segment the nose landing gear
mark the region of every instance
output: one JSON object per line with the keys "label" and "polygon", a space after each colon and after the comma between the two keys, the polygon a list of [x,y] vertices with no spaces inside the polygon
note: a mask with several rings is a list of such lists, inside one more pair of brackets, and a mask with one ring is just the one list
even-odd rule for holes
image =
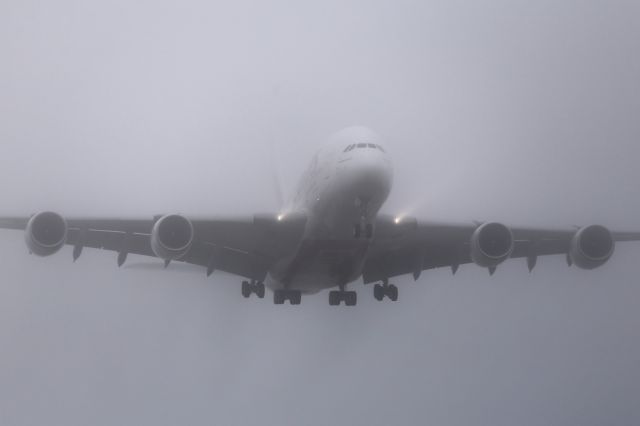
{"label": "nose landing gear", "polygon": [[360,218],[360,222],[354,224],[353,230],[353,234],[354,238],[359,239],[361,238],[370,239],[373,237],[374,228],[372,223],[367,223],[367,218],[370,217],[369,212],[370,211],[371,197],[366,197],[360,196],[355,198],[354,205],[359,211]]}
{"label": "nose landing gear", "polygon": [[370,223],[366,224],[362,223],[354,224],[353,231],[353,235],[355,239],[365,238],[366,239],[371,239],[373,236],[373,224]]}

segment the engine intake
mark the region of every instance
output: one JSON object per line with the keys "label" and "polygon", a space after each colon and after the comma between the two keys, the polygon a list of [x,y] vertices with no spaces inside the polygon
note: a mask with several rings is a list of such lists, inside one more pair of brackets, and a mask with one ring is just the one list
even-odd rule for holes
{"label": "engine intake", "polygon": [[40,256],[48,256],[53,254],[60,250],[65,243],[67,238],[67,224],[63,217],[56,213],[52,212],[41,212],[31,217],[27,225],[25,233],[25,242],[31,253]]}
{"label": "engine intake", "polygon": [[605,227],[598,225],[591,225],[579,229],[573,237],[571,241],[569,255],[573,263],[581,269],[594,269],[603,265],[610,259],[614,251],[615,243],[610,231]]}
{"label": "engine intake", "polygon": [[493,222],[481,225],[476,229],[472,235],[470,245],[470,252],[472,261],[478,265],[484,267],[494,267],[501,263],[510,257],[514,247],[514,240],[511,230],[506,226],[500,223]]}
{"label": "engine intake", "polygon": [[186,218],[180,215],[166,215],[158,220],[154,225],[151,236],[151,247],[156,256],[165,260],[174,260],[179,259],[185,255],[189,250],[193,242],[194,236],[194,231],[192,223]]}

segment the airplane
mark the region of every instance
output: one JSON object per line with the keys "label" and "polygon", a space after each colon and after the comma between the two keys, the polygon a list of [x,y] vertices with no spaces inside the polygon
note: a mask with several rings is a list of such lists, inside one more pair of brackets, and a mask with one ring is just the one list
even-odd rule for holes
{"label": "airplane", "polygon": [[36,256],[49,256],[70,244],[74,263],[86,247],[117,252],[117,265],[122,266],[130,254],[160,258],[167,267],[172,262],[184,262],[205,268],[207,277],[217,270],[243,277],[241,292],[245,299],[254,294],[261,299],[265,297],[265,287],[272,289],[274,304],[300,305],[303,294],[313,294],[329,288],[329,305],[357,305],[357,292],[347,289],[348,284],[361,279],[366,284],[374,283],[373,294],[377,301],[398,299],[398,288],[388,280],[409,273],[417,281],[424,270],[449,266],[454,275],[460,265],[472,263],[493,273],[500,264],[510,258],[524,258],[530,273],[541,255],[565,255],[567,263],[583,269],[593,269],[603,265],[612,257],[616,242],[640,240],[640,232],[613,232],[601,225],[590,225],[568,229],[544,229],[509,227],[499,222],[458,224],[424,221],[413,218],[378,214],[393,187],[393,166],[381,137],[367,127],[353,126],[342,130],[330,137],[312,159],[292,198],[279,213],[215,218],[201,218],[170,214],[146,218],[65,218],[58,213],[47,211],[24,217],[0,217],[0,229],[24,230],[27,249]]}

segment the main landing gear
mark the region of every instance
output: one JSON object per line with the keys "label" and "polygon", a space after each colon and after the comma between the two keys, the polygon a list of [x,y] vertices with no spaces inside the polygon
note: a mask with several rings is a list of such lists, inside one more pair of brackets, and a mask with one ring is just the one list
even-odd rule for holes
{"label": "main landing gear", "polygon": [[374,287],[374,296],[376,300],[381,301],[386,297],[393,301],[397,301],[398,297],[398,288],[392,284],[388,284],[388,280],[384,280],[382,284],[376,284]]}
{"label": "main landing gear", "polygon": [[337,306],[344,302],[346,306],[355,306],[357,303],[357,293],[354,291],[345,291],[343,286],[339,291],[329,291],[329,304],[332,306]]}
{"label": "main landing gear", "polygon": [[274,291],[274,304],[283,304],[287,299],[291,305],[299,305],[301,302],[301,292],[297,290],[279,289]]}
{"label": "main landing gear", "polygon": [[254,292],[260,300],[265,297],[265,287],[264,283],[254,280],[250,281],[252,282],[246,281],[242,281],[242,294],[244,298],[249,298]]}

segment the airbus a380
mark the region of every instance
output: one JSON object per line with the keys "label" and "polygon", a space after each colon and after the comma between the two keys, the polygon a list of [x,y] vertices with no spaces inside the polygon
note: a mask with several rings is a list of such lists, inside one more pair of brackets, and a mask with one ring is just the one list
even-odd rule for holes
{"label": "airbus a380", "polygon": [[606,263],[613,254],[616,241],[640,241],[640,232],[613,232],[598,224],[565,230],[512,228],[497,222],[457,224],[427,222],[408,217],[378,215],[392,188],[393,174],[392,163],[379,136],[365,127],[351,127],[336,133],[314,156],[293,197],[279,213],[227,218],[193,218],[175,214],[138,219],[98,218],[66,218],[54,212],[43,212],[27,217],[0,217],[0,228],[24,230],[27,247],[32,255],[47,256],[56,253],[66,244],[73,247],[73,260],[77,260],[85,247],[116,251],[118,265],[122,267],[129,254],[157,257],[167,265],[173,260],[203,266],[208,276],[218,270],[243,277],[242,294],[247,299],[253,294],[264,299],[266,286],[272,290],[274,303],[300,305],[302,295],[332,288],[329,294],[329,305],[355,306],[357,302],[357,292],[347,290],[347,285],[361,278],[365,284],[374,283],[373,292],[377,300],[398,300],[398,288],[388,280],[399,275],[412,274],[416,281],[424,270],[449,266],[454,274],[461,264],[473,263],[494,273],[498,265],[510,258],[524,258],[530,272],[541,255],[565,255],[568,263],[584,269],[593,269]]}

